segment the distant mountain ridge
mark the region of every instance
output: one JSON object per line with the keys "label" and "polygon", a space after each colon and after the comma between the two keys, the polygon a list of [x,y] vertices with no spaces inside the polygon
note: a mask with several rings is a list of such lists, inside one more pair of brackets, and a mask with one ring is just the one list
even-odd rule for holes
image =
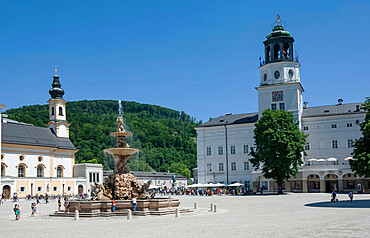
{"label": "distant mountain ridge", "polygon": [[[134,134],[128,140],[131,147],[139,149],[140,153],[129,160],[129,165],[132,170],[145,171],[157,170],[155,171],[168,171],[175,172],[189,177],[191,169],[196,167],[196,144],[194,141],[196,134],[194,127],[201,124],[185,113],[159,106],[127,101],[122,101],[123,113],[123,119],[127,130]],[[84,100],[82,101],[67,102],[67,121],[71,123],[70,130],[70,138],[72,142],[79,151],[76,155],[76,163],[87,161],[103,164],[105,169],[113,169],[114,165],[114,161],[110,155],[104,154],[103,150],[114,146],[115,139],[108,134],[117,130],[116,119],[118,115],[118,102],[113,100]],[[48,105],[32,105],[30,106],[25,106],[15,109],[9,109],[5,112],[8,116],[11,119],[43,127],[48,123],[49,119]]]}

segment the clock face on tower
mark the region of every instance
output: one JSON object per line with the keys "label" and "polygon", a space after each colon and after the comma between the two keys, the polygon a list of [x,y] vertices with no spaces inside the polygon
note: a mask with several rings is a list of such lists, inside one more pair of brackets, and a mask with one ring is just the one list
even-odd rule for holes
{"label": "clock face on tower", "polygon": [[283,91],[273,91],[272,94],[272,101],[275,102],[282,101],[284,100],[283,95]]}

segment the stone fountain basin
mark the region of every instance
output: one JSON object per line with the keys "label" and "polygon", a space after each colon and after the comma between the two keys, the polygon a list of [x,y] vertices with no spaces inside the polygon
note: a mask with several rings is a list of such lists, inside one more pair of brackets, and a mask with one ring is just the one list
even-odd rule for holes
{"label": "stone fountain basin", "polygon": [[131,155],[139,151],[138,149],[130,148],[108,148],[110,149],[106,149],[103,151],[112,155],[117,155],[124,156]]}
{"label": "stone fountain basin", "polygon": [[[137,211],[161,211],[170,210],[179,207],[180,203],[179,198],[155,198],[153,199],[141,200],[137,200]],[[73,212],[77,210],[81,213],[93,213],[106,212],[111,211],[112,207],[112,200],[95,201],[75,200],[70,200],[70,204],[69,211]],[[133,207],[132,200],[116,200],[116,211],[132,209]]]}

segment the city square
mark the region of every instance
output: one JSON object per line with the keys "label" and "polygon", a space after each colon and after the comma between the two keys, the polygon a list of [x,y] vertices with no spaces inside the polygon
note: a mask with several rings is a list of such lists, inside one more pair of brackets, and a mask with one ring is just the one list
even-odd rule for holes
{"label": "city square", "polygon": [[112,1],[108,3],[92,0],[87,4],[82,1],[36,1],[4,2],[0,15],[6,24],[0,24],[0,44],[6,46],[0,54],[0,167],[0,237],[369,237],[370,211],[370,105],[369,84],[367,15],[370,3],[340,1],[283,2],[270,1],[252,3],[248,1],[196,1],[180,2],[164,0],[153,2]]}
{"label": "city square", "polygon": [[[21,217],[20,221],[15,221],[12,209],[14,202],[6,201],[4,205],[0,207],[0,220],[3,237],[132,237],[223,237],[227,236],[236,237],[368,237],[368,225],[370,221],[370,194],[356,194],[352,203],[348,202],[348,194],[338,194],[339,201],[335,203],[330,203],[330,194],[313,193],[307,194],[290,193],[282,195],[220,196],[175,196],[181,199],[181,207],[188,207],[195,211],[190,214],[185,214],[178,217],[171,215],[156,217],[133,217],[133,220],[128,220],[124,217],[96,218],[81,218],[77,222],[73,218],[49,217],[57,208],[56,199],[47,204],[43,203],[37,206],[36,216],[31,218],[30,201],[20,201]],[[210,211],[210,203],[218,205],[215,213]],[[197,209],[193,209],[193,202],[197,202]]]}

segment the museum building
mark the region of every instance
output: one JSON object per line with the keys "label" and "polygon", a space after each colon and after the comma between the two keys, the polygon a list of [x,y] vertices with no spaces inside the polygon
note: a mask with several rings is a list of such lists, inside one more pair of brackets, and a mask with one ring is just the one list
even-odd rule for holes
{"label": "museum building", "polygon": [[0,134],[1,138],[1,174],[0,187],[6,198],[10,198],[12,194],[17,193],[19,197],[31,196],[48,194],[53,195],[74,194],[89,193],[91,189],[91,184],[95,182],[102,183],[103,177],[103,167],[99,164],[75,164],[75,154],[77,150],[69,139],[69,124],[66,119],[66,101],[63,99],[64,91],[61,86],[56,70],[51,88],[49,91],[51,97],[48,102],[49,106],[49,122],[45,128],[8,119],[6,113],[1,116]]}
{"label": "museum building", "polygon": [[293,45],[294,39],[289,32],[284,30],[283,26],[278,21],[271,33],[267,35],[264,42],[265,60],[260,63],[260,83],[256,88],[258,92],[258,112],[234,115],[230,113],[211,120],[195,128],[197,132],[197,183],[229,183],[239,182],[255,192],[260,191],[262,186],[271,192],[277,190],[277,184],[270,179],[264,178],[260,169],[256,170],[248,160],[252,158],[249,154],[254,144],[254,123],[262,116],[262,112],[269,108],[273,110],[284,110],[292,112],[296,119],[301,130],[308,136],[305,148],[307,155],[303,157],[304,162],[297,177],[284,182],[285,191],[306,192],[330,192],[334,189],[340,192],[356,191],[370,192],[370,179],[356,177],[350,168],[349,161],[353,159],[350,155],[353,151],[353,141],[361,136],[360,123],[364,121],[366,112],[362,107],[361,103],[351,103],[345,104],[341,98],[335,105],[309,107],[307,102],[303,102],[302,95],[304,91],[300,79],[300,64],[298,60],[298,56],[294,57]]}

